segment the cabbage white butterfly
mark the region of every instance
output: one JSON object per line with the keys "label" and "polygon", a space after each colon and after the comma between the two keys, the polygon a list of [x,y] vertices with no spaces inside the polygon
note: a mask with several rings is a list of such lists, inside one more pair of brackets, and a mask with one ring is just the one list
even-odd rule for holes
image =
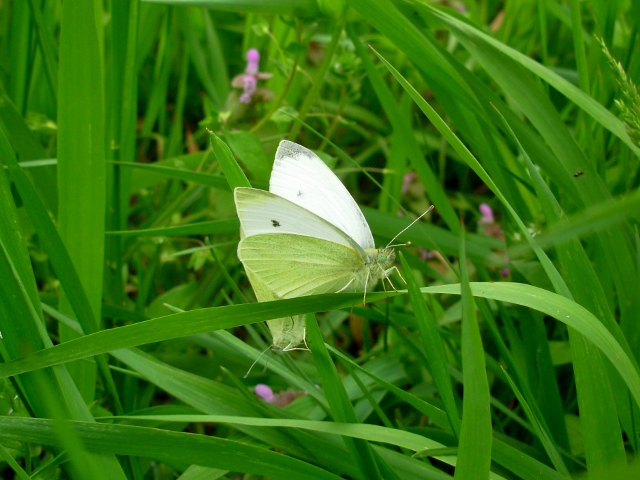
{"label": "cabbage white butterfly", "polygon": [[[269,185],[269,192],[251,188],[238,187],[233,191],[243,236],[238,247],[238,256],[243,264],[259,301],[347,291],[365,291],[372,288],[380,278],[389,280],[389,275],[394,269],[395,252],[391,247],[376,248],[370,229],[358,205],[338,178],[324,162],[311,151],[295,143],[283,139],[277,150]],[[267,321],[273,337],[273,348],[282,351],[292,350],[305,341],[303,316]]]}

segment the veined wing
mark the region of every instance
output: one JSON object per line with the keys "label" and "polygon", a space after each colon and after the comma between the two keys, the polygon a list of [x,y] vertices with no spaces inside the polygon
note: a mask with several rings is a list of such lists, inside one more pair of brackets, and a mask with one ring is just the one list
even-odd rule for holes
{"label": "veined wing", "polygon": [[290,141],[282,140],[277,150],[270,180],[270,191],[312,212],[338,228],[349,236],[363,249],[376,247],[369,227],[359,207],[351,195],[331,169],[318,157],[310,150]]}
{"label": "veined wing", "polygon": [[267,325],[271,334],[273,339],[272,350],[281,352],[285,352],[293,350],[308,349],[298,346],[305,343],[306,332],[305,327],[305,319],[303,315],[300,315],[267,321]]}
{"label": "veined wing", "polygon": [[[299,348],[299,346],[305,342],[305,320],[304,315],[291,316],[269,320],[266,322],[272,336],[272,350],[283,352]],[[270,301],[275,300],[277,297],[251,270],[247,270],[247,275],[259,302]]]}
{"label": "veined wing", "polygon": [[239,242],[238,255],[244,266],[262,281],[267,288],[281,298],[292,298],[307,295],[338,292],[352,283],[366,268],[363,257],[353,248],[319,238],[290,234],[261,234],[263,235],[247,236]]}
{"label": "veined wing", "polygon": [[364,257],[364,253],[359,245],[344,232],[315,214],[288,200],[272,193],[256,189],[239,187],[234,190],[235,202],[243,233],[247,237],[263,234],[294,234],[315,237],[337,243],[357,250],[360,255]]}

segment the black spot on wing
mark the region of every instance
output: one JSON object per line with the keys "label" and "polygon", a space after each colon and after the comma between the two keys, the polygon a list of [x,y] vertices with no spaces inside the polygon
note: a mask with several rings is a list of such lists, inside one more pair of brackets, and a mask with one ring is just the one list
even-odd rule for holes
{"label": "black spot on wing", "polygon": [[275,220],[271,220],[273,227],[280,227],[281,225],[279,221]]}

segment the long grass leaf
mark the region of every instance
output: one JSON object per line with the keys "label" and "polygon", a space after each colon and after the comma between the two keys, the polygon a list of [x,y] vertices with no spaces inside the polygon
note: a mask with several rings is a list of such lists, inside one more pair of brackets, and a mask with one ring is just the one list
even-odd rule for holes
{"label": "long grass leaf", "polygon": [[[45,249],[63,287],[67,293],[69,305],[77,317],[80,324],[85,333],[94,333],[99,330],[97,319],[70,255],[35,189],[14,157],[12,152],[0,147],[5,154],[4,159],[12,176],[32,222],[37,231],[40,232]],[[106,385],[114,400],[117,411],[122,411],[118,393],[105,357],[97,357],[97,362]],[[0,143],[4,142],[0,138]]]}
{"label": "long grass leaf", "polygon": [[[357,418],[337,371],[325,346],[323,338],[315,317],[311,315],[306,315],[306,325],[308,338],[315,362],[332,415],[337,422],[357,423]],[[350,438],[345,438],[346,446],[359,461],[362,474],[365,478],[381,478],[382,465],[377,465],[370,447],[367,442]]]}
{"label": "long grass leaf", "polygon": [[424,299],[407,263],[403,255],[400,256],[404,271],[413,308],[424,348],[425,354],[429,362],[431,372],[445,407],[451,428],[457,437],[460,433],[460,418],[453,393],[444,350],[435,319]]}
{"label": "long grass leaf", "polygon": [[[292,477],[311,480],[322,479],[338,479],[339,477],[317,467],[287,456],[259,447],[231,440],[208,436],[174,432],[150,428],[122,425],[105,425],[83,422],[70,422],[68,425],[85,444],[95,450],[114,454],[150,457],[166,462],[180,462],[186,464],[194,464],[235,471],[283,478]],[[58,444],[53,421],[45,419],[23,419],[3,417],[1,421],[4,436],[53,445]]]}
{"label": "long grass leaf", "polygon": [[461,233],[459,263],[460,269],[462,309],[462,321],[461,346],[464,388],[462,418],[458,451],[458,461],[455,472],[455,478],[466,479],[485,479],[489,474],[491,463],[492,426],[490,408],[490,396],[485,363],[485,356],[476,315],[476,306],[469,286],[465,252],[464,229]]}

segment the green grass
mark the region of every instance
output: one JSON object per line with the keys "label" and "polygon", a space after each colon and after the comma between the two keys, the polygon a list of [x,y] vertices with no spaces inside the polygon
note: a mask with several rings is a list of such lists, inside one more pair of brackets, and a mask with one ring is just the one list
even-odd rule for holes
{"label": "green grass", "polygon": [[[0,3],[0,477],[11,479],[214,479],[218,478],[495,479],[636,478],[640,472],[635,456],[640,446],[640,118],[640,11],[635,3],[569,0],[448,2],[458,8],[381,0],[314,1],[128,0],[107,2],[14,0]],[[384,245],[433,203],[434,212],[402,234],[399,262],[407,290],[371,293],[333,294],[258,303],[236,254],[240,230],[231,190],[239,185],[267,189],[275,148],[285,138],[313,149],[333,168],[361,206],[378,244]],[[306,314],[309,351],[261,355],[271,342],[264,320]],[[258,90],[251,104],[241,103],[232,79],[244,71],[249,47],[261,53]],[[267,384],[286,406],[265,401],[254,393],[257,384]],[[493,222],[479,212],[480,204],[491,206]]]}

